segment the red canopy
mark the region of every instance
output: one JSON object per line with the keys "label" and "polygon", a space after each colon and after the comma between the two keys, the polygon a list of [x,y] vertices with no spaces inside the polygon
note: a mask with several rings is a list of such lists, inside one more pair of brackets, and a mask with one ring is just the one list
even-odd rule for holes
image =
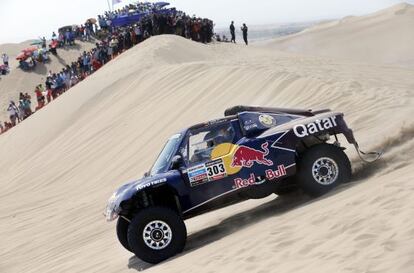
{"label": "red canopy", "polygon": [[16,58],[16,60],[26,60],[29,56],[26,55],[25,52],[21,52]]}
{"label": "red canopy", "polygon": [[35,46],[30,46],[32,47],[27,48],[21,51],[23,52],[27,55],[31,56],[33,52],[38,50],[39,49]]}

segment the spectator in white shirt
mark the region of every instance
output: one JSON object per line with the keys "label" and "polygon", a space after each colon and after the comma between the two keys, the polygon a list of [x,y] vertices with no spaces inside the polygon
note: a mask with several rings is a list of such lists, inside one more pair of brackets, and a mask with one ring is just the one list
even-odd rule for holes
{"label": "spectator in white shirt", "polygon": [[7,54],[3,53],[2,58],[4,66],[5,64],[8,68],[9,64],[9,58]]}

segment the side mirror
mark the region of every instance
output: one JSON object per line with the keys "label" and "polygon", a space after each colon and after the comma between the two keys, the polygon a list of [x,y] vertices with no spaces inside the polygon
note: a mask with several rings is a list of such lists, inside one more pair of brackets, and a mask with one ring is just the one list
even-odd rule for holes
{"label": "side mirror", "polygon": [[181,155],[175,155],[172,160],[171,169],[176,170],[180,168],[183,164],[184,163],[183,159]]}

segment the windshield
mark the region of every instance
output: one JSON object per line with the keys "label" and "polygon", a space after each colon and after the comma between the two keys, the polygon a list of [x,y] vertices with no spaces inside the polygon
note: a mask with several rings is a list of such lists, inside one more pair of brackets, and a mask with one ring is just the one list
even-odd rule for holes
{"label": "windshield", "polygon": [[154,175],[164,171],[167,169],[170,162],[179,144],[181,134],[176,134],[169,139],[155,162],[150,172],[150,175]]}

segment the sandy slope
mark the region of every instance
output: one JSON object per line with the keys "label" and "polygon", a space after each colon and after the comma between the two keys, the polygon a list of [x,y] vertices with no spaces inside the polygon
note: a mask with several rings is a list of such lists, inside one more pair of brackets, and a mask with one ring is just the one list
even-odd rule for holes
{"label": "sandy slope", "polygon": [[[414,71],[410,69],[296,55],[274,51],[273,47],[250,47],[227,45],[201,45],[173,36],[154,37],[130,50],[75,87],[68,93],[0,138],[0,184],[0,272],[133,272],[144,269],[148,272],[381,272],[414,273],[414,219],[413,182],[414,122]],[[102,212],[110,193],[126,181],[137,178],[148,169],[167,137],[186,126],[221,116],[226,107],[241,104],[321,108],[327,107],[345,112],[347,120],[364,148],[386,150],[383,160],[371,165],[360,165],[352,149],[347,150],[354,164],[354,181],[321,199],[313,200],[300,196],[249,201],[189,220],[189,241],[183,254],[157,266],[150,267],[123,249],[116,240],[114,223],[105,223]]]}
{"label": "sandy slope", "polygon": [[[4,44],[0,45],[0,55],[4,53],[8,53],[11,69],[10,74],[0,77],[0,121],[8,120],[6,109],[10,100],[18,101],[19,93],[22,92],[27,92],[34,98],[34,91],[35,86],[41,83],[44,84],[47,74],[50,70],[53,72],[58,72],[65,66],[78,58],[81,53],[85,50],[87,51],[94,47],[94,43],[78,42],[75,46],[58,49],[58,56],[49,55],[52,60],[46,64],[39,64],[34,71],[26,72],[18,68],[18,61],[14,59],[22,50],[30,46],[31,41],[28,41],[17,44]],[[32,108],[34,109],[36,105],[35,99],[34,99]]]}
{"label": "sandy slope", "polygon": [[270,43],[275,49],[277,49],[329,57],[379,63],[404,65],[414,68],[414,51],[412,46],[414,43],[414,35],[412,31],[414,27],[414,6],[406,3],[402,3],[385,10],[380,11],[367,16],[355,17],[350,16],[338,21],[321,24],[297,34],[276,40]]}

